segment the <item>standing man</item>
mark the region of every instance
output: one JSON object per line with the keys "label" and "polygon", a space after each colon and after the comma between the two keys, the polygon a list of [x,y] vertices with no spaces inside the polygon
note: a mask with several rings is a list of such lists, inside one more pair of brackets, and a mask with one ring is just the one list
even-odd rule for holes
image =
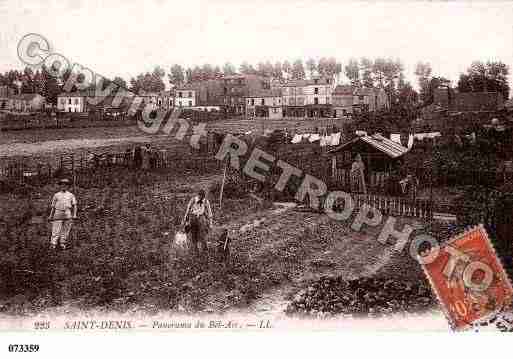
{"label": "standing man", "polygon": [[182,226],[185,226],[186,222],[190,226],[191,240],[193,252],[197,256],[199,255],[198,244],[201,246],[202,253],[205,254],[207,250],[206,239],[206,235],[208,231],[212,226],[213,216],[209,200],[206,197],[205,190],[201,189],[196,196],[193,197],[189,202],[182,222]]}
{"label": "standing man", "polygon": [[51,247],[53,250],[59,245],[65,250],[68,237],[70,232],[73,219],[76,219],[77,213],[77,202],[75,196],[69,191],[70,183],[69,179],[63,179],[59,181],[61,190],[54,195],[51,204],[49,219],[52,224]]}
{"label": "standing man", "polygon": [[357,153],[351,167],[350,173],[351,187],[351,191],[354,193],[361,193],[365,194],[367,193],[366,189],[365,176],[364,177],[365,166],[359,153]]}

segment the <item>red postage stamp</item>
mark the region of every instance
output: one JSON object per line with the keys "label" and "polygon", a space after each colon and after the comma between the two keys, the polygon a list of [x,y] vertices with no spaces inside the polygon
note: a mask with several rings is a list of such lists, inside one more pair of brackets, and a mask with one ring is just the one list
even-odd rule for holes
{"label": "red postage stamp", "polygon": [[511,304],[513,296],[513,288],[499,260],[483,226],[479,225],[453,238],[439,249],[438,255],[429,263],[423,263],[424,270],[453,329],[458,330],[468,329],[474,323],[492,316]]}

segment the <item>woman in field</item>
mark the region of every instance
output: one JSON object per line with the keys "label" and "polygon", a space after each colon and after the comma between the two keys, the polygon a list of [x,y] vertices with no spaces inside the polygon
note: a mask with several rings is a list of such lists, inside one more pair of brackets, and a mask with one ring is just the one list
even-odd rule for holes
{"label": "woman in field", "polygon": [[192,250],[197,257],[199,253],[198,245],[201,246],[201,250],[202,254],[206,254],[207,251],[206,238],[208,231],[212,226],[213,216],[209,200],[206,197],[206,192],[202,189],[189,201],[182,223],[183,228],[186,224],[190,229],[190,235]]}

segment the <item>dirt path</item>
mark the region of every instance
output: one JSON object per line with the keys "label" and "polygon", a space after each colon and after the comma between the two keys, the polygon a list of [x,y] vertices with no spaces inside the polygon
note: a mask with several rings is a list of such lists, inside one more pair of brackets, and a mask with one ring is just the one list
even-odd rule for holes
{"label": "dirt path", "polygon": [[[234,242],[234,251],[245,254],[259,262],[270,256],[275,256],[278,263],[269,264],[279,272],[287,273],[288,279],[273,287],[259,294],[257,299],[247,305],[246,310],[252,313],[282,314],[295,293],[309,284],[324,276],[341,276],[348,279],[374,275],[380,272],[392,272],[396,276],[416,276],[420,271],[415,271],[416,264],[409,257],[393,252],[389,246],[383,245],[377,241],[377,231],[354,232],[342,223],[333,221],[324,214],[295,211],[292,206],[275,204],[274,208],[252,214],[228,225],[234,235],[240,237]],[[298,257],[299,261],[291,271],[280,266],[279,261],[287,261],[289,255],[287,247],[291,238],[303,242],[305,254]],[[210,299],[211,307],[206,310],[212,312],[227,310],[228,302],[225,297],[232,293],[213,293]],[[414,268],[398,274],[395,267],[408,268],[402,266],[403,262]],[[227,312],[237,312],[241,308],[229,308]],[[420,225],[415,221],[410,221],[415,225]]]}

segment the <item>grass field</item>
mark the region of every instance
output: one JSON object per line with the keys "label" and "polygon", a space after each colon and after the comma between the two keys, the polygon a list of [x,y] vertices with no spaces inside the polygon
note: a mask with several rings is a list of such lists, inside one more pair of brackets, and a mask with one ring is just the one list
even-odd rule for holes
{"label": "grass field", "polygon": [[[334,274],[352,277],[369,274],[369,264],[382,263],[379,269],[393,276],[419,278],[418,267],[410,260],[399,266],[410,270],[399,270],[392,264],[403,263],[405,256],[390,256],[386,247],[375,241],[376,231],[352,232],[348,223],[336,222],[319,213],[283,211],[266,201],[261,201],[241,192],[236,183],[227,183],[222,212],[217,205],[220,172],[187,174],[174,171],[145,173],[114,169],[109,173],[91,173],[86,185],[79,185],[76,192],[79,203],[79,219],[73,226],[71,247],[65,252],[49,251],[49,224],[31,220],[46,217],[48,201],[57,188],[49,185],[29,193],[2,195],[0,210],[0,251],[4,254],[0,260],[0,310],[7,314],[37,312],[66,304],[82,309],[100,307],[124,311],[136,309],[150,312],[160,310],[221,312],[235,308],[247,308],[268,291],[286,286],[285,299],[303,286],[323,275]],[[228,228],[233,237],[231,262],[228,266],[217,262],[212,255],[208,261],[197,261],[187,254],[177,254],[171,241],[178,226],[187,200],[197,188],[206,186],[212,189],[216,225]],[[216,244],[216,235],[210,236],[211,255]],[[251,228],[242,233],[238,230],[249,223]]]}
{"label": "grass field", "polygon": [[[222,212],[217,205],[221,168],[205,168],[203,172],[194,171],[182,172],[176,168],[145,173],[118,168],[89,173],[78,184],[75,192],[79,202],[79,219],[73,226],[70,248],[64,252],[49,251],[49,224],[32,219],[46,217],[48,201],[57,189],[54,185],[2,195],[0,209],[0,251],[4,254],[0,260],[0,311],[10,315],[40,311],[68,304],[80,309],[101,307],[124,311],[129,310],[157,311],[164,310],[193,312],[204,311],[222,312],[236,308],[247,310],[261,298],[267,296],[279,302],[286,302],[298,291],[323,275],[335,275],[347,278],[378,274],[399,279],[422,280],[418,264],[403,254],[395,254],[375,240],[379,229],[367,230],[355,234],[349,227],[350,223],[336,222],[319,213],[282,210],[266,200],[259,200],[245,192],[237,182],[226,184]],[[216,228],[209,240],[212,253],[220,226],[228,228],[233,237],[231,262],[227,265],[217,262],[212,255],[208,261],[197,261],[185,253],[177,252],[172,243],[188,199],[199,186],[212,188],[211,198],[214,203]],[[42,158],[73,150],[92,150],[76,143],[97,144],[96,150],[118,150],[140,134],[138,127],[118,128],[68,129],[49,131],[2,133],[4,150],[24,143],[26,148],[32,148]],[[310,131],[313,126],[320,127],[337,123],[330,120],[325,122],[299,121],[265,121],[266,128]],[[226,121],[212,125],[211,130],[231,132],[261,131],[262,124],[254,121]],[[160,135],[144,137],[157,146],[173,148],[187,156],[186,144]],[[238,230],[243,227],[250,228],[243,233]],[[119,142],[106,146],[112,139]]]}
{"label": "grass field", "polygon": [[[174,148],[180,144],[173,136],[169,136],[161,132],[151,135],[142,131],[136,126],[128,127],[80,128],[46,129],[0,132],[0,158],[4,157],[36,156],[55,155],[70,152],[82,152],[86,149],[93,151],[114,151],[132,144],[150,142],[159,147],[166,148]],[[328,126],[341,126],[339,120],[331,119],[305,120],[301,119],[287,120],[272,120],[266,119],[246,120],[239,119],[207,123],[206,131],[214,131],[226,133],[238,133],[250,131],[261,133],[265,130],[286,129],[292,132],[299,132],[312,131],[316,127],[321,131]]]}

